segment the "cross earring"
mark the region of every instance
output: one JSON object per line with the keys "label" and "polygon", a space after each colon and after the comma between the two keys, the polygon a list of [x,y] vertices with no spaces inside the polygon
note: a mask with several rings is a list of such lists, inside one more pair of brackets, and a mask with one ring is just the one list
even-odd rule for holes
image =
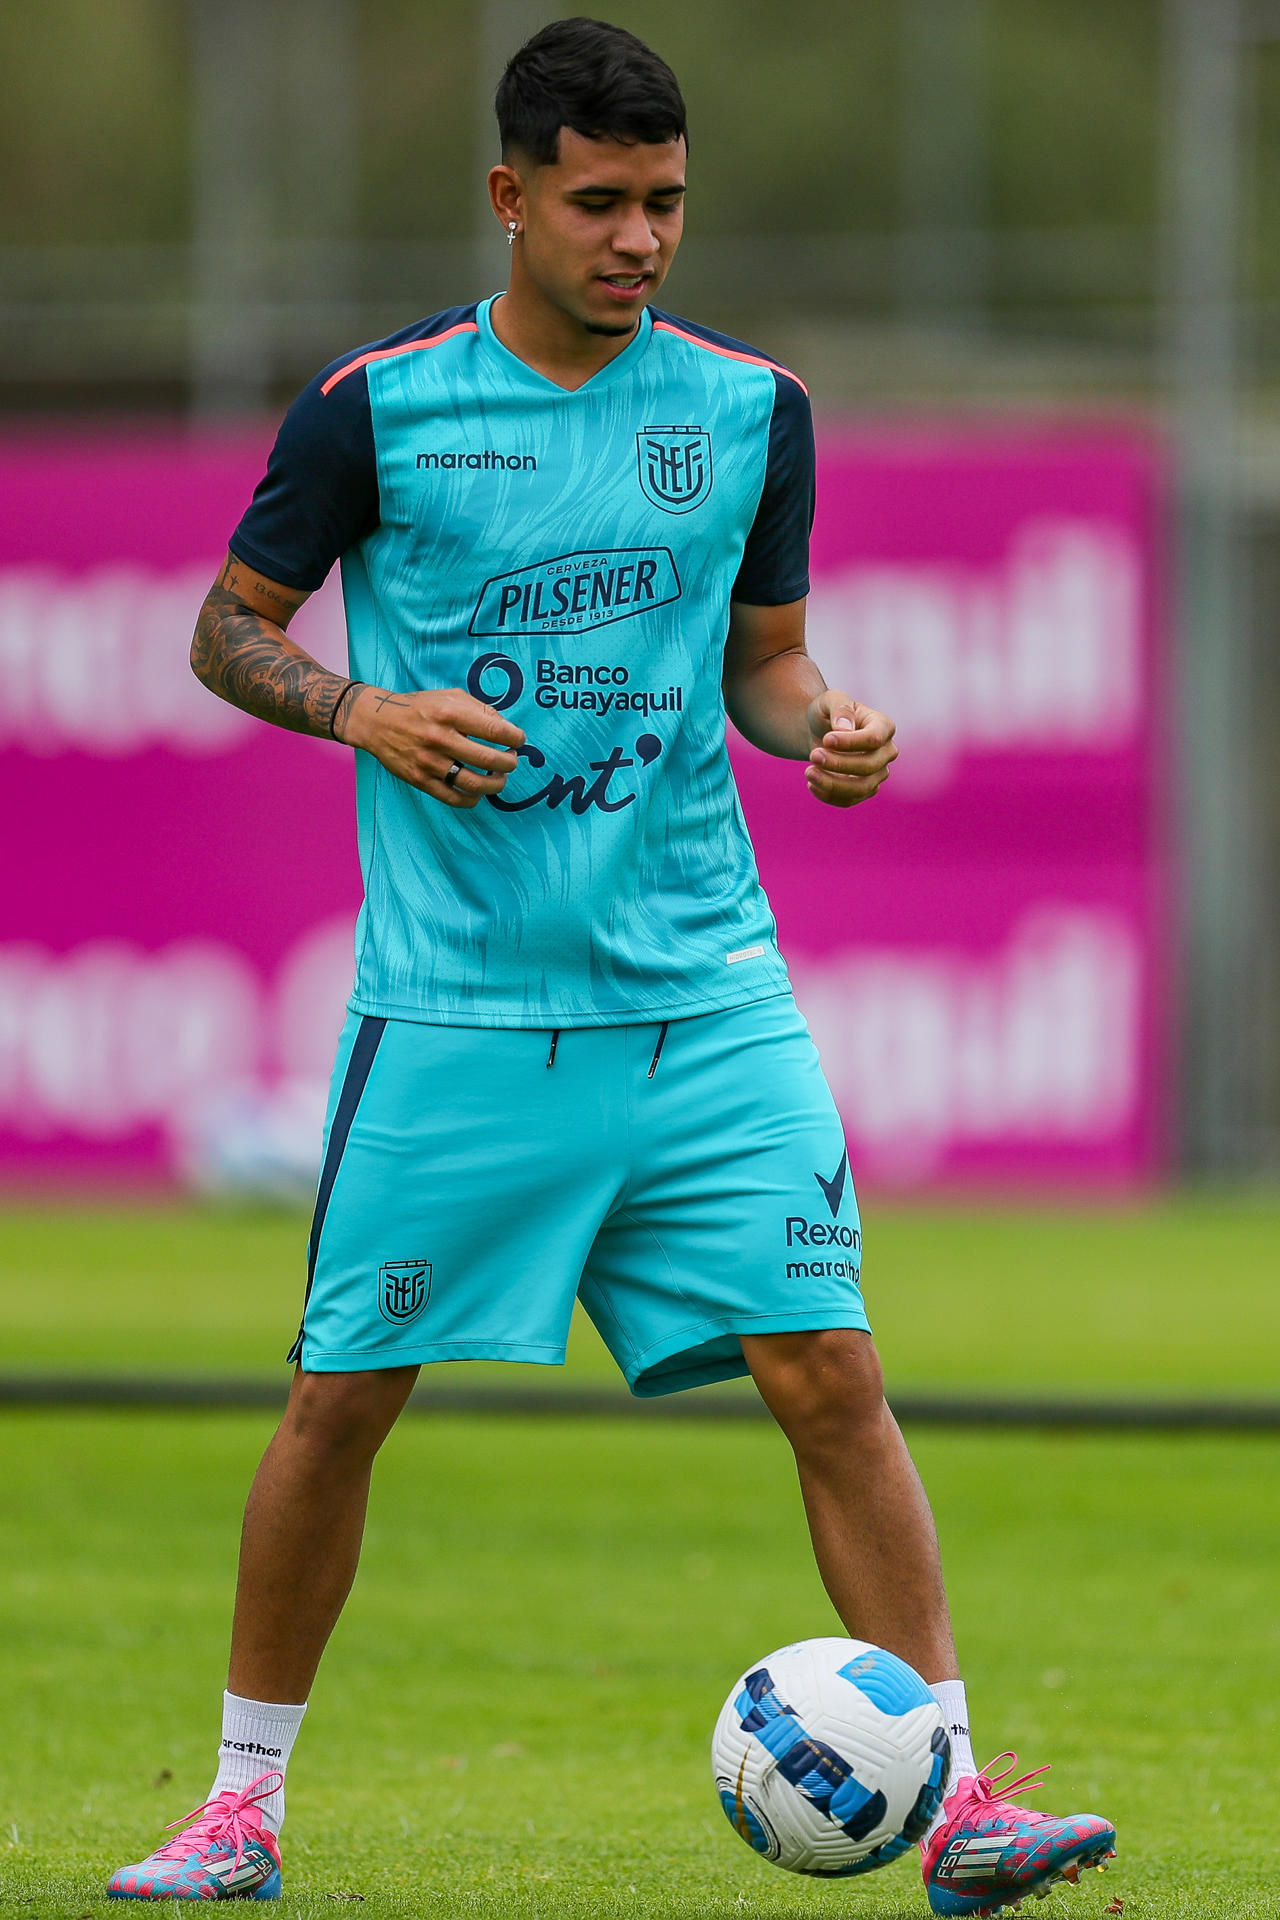
{"label": "cross earring", "polygon": [[508,245],[512,246],[518,230],[518,222],[513,219],[508,221],[507,226],[507,235]]}

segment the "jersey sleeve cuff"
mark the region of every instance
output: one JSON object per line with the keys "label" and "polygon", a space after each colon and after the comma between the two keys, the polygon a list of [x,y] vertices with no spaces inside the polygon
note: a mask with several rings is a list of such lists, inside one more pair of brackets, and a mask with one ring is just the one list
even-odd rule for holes
{"label": "jersey sleeve cuff", "polygon": [[750,605],[769,606],[786,605],[806,597],[810,591],[810,579],[805,573],[787,581],[767,586],[754,587],[747,583],[735,583],[730,596],[732,601]]}
{"label": "jersey sleeve cuff", "polygon": [[228,550],[237,558],[263,575],[266,579],[295,590],[310,593],[316,591],[323,584],[325,576],[304,576],[295,569],[255,548],[237,532],[228,541]]}

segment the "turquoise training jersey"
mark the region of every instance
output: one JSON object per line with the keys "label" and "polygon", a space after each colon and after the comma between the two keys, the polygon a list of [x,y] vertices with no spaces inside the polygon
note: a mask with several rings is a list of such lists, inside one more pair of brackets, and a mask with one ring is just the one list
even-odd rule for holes
{"label": "turquoise training jersey", "polygon": [[462,686],[518,723],[528,738],[503,793],[457,811],[394,778],[370,754],[357,753],[357,814],[365,897],[357,929],[353,1012],[458,1025],[566,1027],[677,1018],[750,1003],[788,988],[727,756],[721,679],[731,600],[782,605],[808,593],[807,550],[813,503],[813,439],[807,396],[797,378],[738,341],[651,309],[624,350],[580,389],[569,393],[528,367],[495,337],[488,302],[445,312],[325,368],[289,410],[256,496],[229,543],[234,554],[272,580],[312,591],[341,559],[352,676],[397,691]]}

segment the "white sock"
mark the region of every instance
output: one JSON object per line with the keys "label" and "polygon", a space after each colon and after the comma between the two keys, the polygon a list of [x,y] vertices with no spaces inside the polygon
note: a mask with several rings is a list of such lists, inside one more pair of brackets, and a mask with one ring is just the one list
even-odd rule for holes
{"label": "white sock", "polygon": [[[972,1750],[965,1686],[961,1680],[931,1683],[930,1691],[942,1710],[951,1744],[951,1764],[946,1787],[948,1794],[960,1778],[976,1777],[978,1772]],[[945,1818],[945,1809],[941,1808],[921,1843],[926,1846]]]}
{"label": "white sock", "polygon": [[[267,1772],[286,1773],[291,1752],[307,1706],[271,1703],[247,1699],[227,1691],[224,1695],[222,1730],[218,1771],[209,1796],[210,1800],[227,1790],[243,1790]],[[277,1835],[283,1823],[285,1804],[283,1785],[258,1804],[265,1824]]]}
{"label": "white sock", "polygon": [[978,1771],[972,1750],[965,1685],[959,1679],[931,1684],[930,1691],[942,1710],[950,1739],[952,1760],[948,1781],[948,1789],[961,1777],[977,1777]]}

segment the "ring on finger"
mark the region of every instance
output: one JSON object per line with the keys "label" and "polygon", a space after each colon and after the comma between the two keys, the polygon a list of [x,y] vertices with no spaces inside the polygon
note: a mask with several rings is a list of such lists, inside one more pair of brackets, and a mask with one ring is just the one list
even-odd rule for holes
{"label": "ring on finger", "polygon": [[463,763],[454,760],[444,778],[444,784],[450,788],[454,787],[463,769]]}

